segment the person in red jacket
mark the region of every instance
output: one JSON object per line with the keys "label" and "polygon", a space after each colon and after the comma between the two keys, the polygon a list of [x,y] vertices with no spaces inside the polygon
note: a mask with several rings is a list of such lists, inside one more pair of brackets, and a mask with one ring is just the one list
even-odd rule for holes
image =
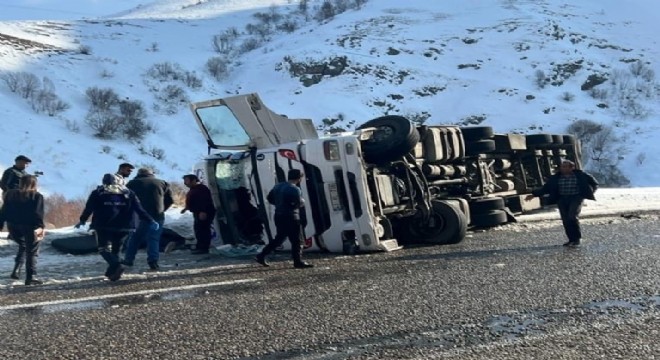
{"label": "person in red jacket", "polygon": [[208,187],[200,182],[199,178],[193,174],[183,176],[184,185],[189,188],[186,198],[185,207],[181,212],[191,211],[194,219],[194,231],[197,242],[196,249],[192,251],[192,254],[208,254],[211,240],[211,228],[216,210],[213,203],[211,193]]}

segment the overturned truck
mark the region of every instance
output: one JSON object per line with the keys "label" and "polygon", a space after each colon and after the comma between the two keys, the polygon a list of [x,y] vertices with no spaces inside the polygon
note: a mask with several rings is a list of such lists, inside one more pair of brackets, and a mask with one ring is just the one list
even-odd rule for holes
{"label": "overturned truck", "polygon": [[465,127],[416,125],[402,116],[388,115],[365,122],[353,132],[320,137],[310,119],[292,119],[269,110],[256,93],[191,104],[191,109],[208,145],[209,155],[195,167],[196,174],[210,187],[217,209],[215,224],[222,242],[226,244],[266,243],[274,238],[273,208],[266,200],[266,194],[277,183],[285,180],[288,169],[301,169],[306,175],[300,186],[307,205],[301,212],[305,249],[353,254],[359,251],[391,251],[409,243],[453,244],[462,241],[469,227],[492,227],[514,220],[516,215],[542,206],[540,198],[527,202],[522,199],[552,174],[563,157],[572,160],[580,167],[580,147],[574,136],[549,134],[497,134],[488,126]]}

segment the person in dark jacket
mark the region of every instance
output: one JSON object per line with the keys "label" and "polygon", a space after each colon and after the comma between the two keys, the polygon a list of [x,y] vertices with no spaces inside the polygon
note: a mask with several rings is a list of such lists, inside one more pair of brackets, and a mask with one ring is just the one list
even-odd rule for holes
{"label": "person in dark jacket", "polygon": [[26,274],[25,285],[38,285],[43,283],[37,277],[37,261],[39,246],[44,235],[44,196],[37,191],[37,177],[30,175],[25,175],[20,178],[18,189],[12,189],[7,192],[0,213],[0,230],[7,223],[9,232],[13,240],[17,242],[19,246],[15,261],[15,265],[10,277],[17,280],[20,276],[20,270],[24,261],[26,265]]}
{"label": "person in dark jacket", "polygon": [[208,254],[211,240],[211,228],[216,210],[214,206],[211,193],[208,187],[200,182],[198,177],[193,174],[183,176],[184,185],[189,188],[186,198],[185,207],[181,212],[192,211],[194,220],[194,231],[197,242],[196,249],[192,251],[192,254]]}
{"label": "person in dark jacket", "polygon": [[118,183],[115,174],[104,174],[102,181],[103,185],[98,187],[90,194],[83,212],[80,217],[80,222],[74,227],[79,228],[85,225],[88,218],[93,215],[90,229],[95,231],[99,252],[108,265],[105,275],[112,281],[118,281],[124,271],[124,267],[120,263],[118,254],[122,245],[128,237],[136,229],[135,214],[142,220],[150,222],[152,230],[157,230],[159,226],[143,208],[134,192]]}
{"label": "person in dark jacket", "polygon": [[28,175],[26,169],[29,165],[31,163],[31,159],[23,155],[20,155],[15,158],[15,164],[11,167],[5,170],[0,181],[0,189],[5,193],[12,189],[18,189],[20,180],[23,176]]}
{"label": "person in dark jacket", "polygon": [[304,200],[299,185],[303,177],[303,173],[299,170],[295,169],[290,169],[287,176],[288,181],[279,183],[271,190],[267,196],[267,200],[275,206],[275,211],[274,220],[277,232],[275,238],[265,246],[261,253],[256,256],[256,261],[264,266],[269,266],[266,257],[278,247],[288,238],[291,245],[291,253],[295,268],[308,268],[313,267],[313,265],[302,261],[301,235],[302,231],[300,219],[300,210],[304,205]]}
{"label": "person in dark jacket", "polygon": [[166,181],[156,178],[152,170],[148,168],[140,168],[136,177],[128,182],[127,187],[135,193],[145,211],[159,224],[159,228],[154,231],[150,231],[151,223],[148,221],[140,221],[137,231],[129,237],[126,247],[125,259],[122,263],[128,266],[132,266],[139,246],[146,241],[147,245],[147,262],[151,270],[159,270],[158,262],[159,258],[160,239],[165,216],[165,211],[174,203],[171,189],[169,185]]}
{"label": "person in dark jacket", "polygon": [[557,204],[568,241],[562,245],[567,246],[579,246],[582,238],[579,217],[584,199],[595,200],[595,193],[599,185],[595,178],[591,175],[581,170],[575,169],[575,163],[569,160],[563,160],[560,165],[559,172],[551,176],[542,188],[535,190],[525,198],[529,201],[536,196],[542,196],[546,194],[549,196],[549,201]]}

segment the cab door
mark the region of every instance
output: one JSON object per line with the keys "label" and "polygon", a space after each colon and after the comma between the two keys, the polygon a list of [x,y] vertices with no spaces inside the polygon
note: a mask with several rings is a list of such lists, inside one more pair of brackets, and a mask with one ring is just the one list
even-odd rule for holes
{"label": "cab door", "polygon": [[229,151],[238,150],[276,148],[283,144],[318,138],[313,122],[308,119],[290,119],[285,116],[276,114],[265,106],[256,93],[200,102],[191,104],[191,109],[197,123],[206,139],[209,148]]}

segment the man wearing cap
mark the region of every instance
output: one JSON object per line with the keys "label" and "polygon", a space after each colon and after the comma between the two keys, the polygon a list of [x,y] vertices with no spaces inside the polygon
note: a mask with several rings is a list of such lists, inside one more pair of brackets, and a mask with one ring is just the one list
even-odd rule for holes
{"label": "man wearing cap", "polygon": [[0,188],[3,192],[3,194],[12,189],[18,189],[20,178],[28,174],[25,170],[30,163],[31,163],[31,159],[23,155],[20,155],[15,158],[15,164],[11,167],[5,170],[0,181]]}
{"label": "man wearing cap", "polygon": [[150,222],[150,229],[154,231],[159,230],[159,224],[151,218],[141,205],[139,200],[133,191],[117,183],[116,175],[108,173],[103,176],[101,185],[91,192],[79,222],[75,227],[80,228],[85,224],[89,217],[93,215],[90,228],[95,231],[99,253],[109,265],[104,275],[112,281],[118,281],[124,271],[118,256],[121,246],[136,228],[135,220],[136,214],[141,220]]}
{"label": "man wearing cap", "polygon": [[118,170],[115,176],[117,180],[117,184],[120,185],[125,186],[128,182],[127,178],[131,175],[132,171],[135,167],[132,164],[128,163],[123,163],[119,165]]}
{"label": "man wearing cap", "polygon": [[135,193],[144,209],[155,221],[159,223],[159,229],[154,231],[150,231],[151,223],[147,221],[140,221],[137,230],[128,240],[126,247],[126,255],[123,264],[132,267],[139,245],[146,240],[147,246],[147,262],[151,270],[159,270],[158,262],[159,258],[160,239],[165,216],[165,211],[174,203],[171,189],[169,185],[166,181],[156,178],[152,170],[148,168],[139,168],[136,177],[128,182],[126,186]]}

